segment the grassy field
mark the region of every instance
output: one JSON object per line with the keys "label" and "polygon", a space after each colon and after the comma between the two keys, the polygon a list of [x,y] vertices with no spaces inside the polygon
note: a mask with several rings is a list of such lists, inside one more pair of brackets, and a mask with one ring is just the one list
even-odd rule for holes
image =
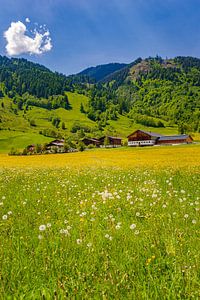
{"label": "grassy field", "polygon": [[145,149],[116,149],[94,150],[84,152],[58,155],[42,155],[26,157],[10,157],[4,154],[0,154],[0,230],[1,236],[0,259],[0,299],[153,299],[200,299],[199,249],[200,169],[200,146],[157,147]]}

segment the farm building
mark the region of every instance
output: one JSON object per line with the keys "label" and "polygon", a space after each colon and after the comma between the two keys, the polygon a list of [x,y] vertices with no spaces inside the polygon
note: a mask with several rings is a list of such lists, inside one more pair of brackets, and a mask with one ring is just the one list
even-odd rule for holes
{"label": "farm building", "polygon": [[60,139],[62,140],[54,140],[48,144],[46,145],[46,149],[49,151],[63,152],[64,150],[64,139]]}
{"label": "farm building", "polygon": [[102,146],[104,146],[105,140],[107,137],[108,143],[107,147],[118,147],[122,146],[122,139],[117,137],[108,136],[104,136],[99,139],[101,147]]}
{"label": "farm building", "polygon": [[129,135],[128,138],[128,146],[152,146],[156,144],[157,139],[161,137],[162,135],[157,133],[149,132],[141,130],[136,130],[136,131]]}
{"label": "farm building", "polygon": [[149,132],[141,130],[137,130],[130,135],[128,137],[128,146],[145,146],[164,145],[182,144],[186,143],[184,144],[192,143],[193,140],[191,136],[189,135],[182,135],[164,136],[162,135],[157,133]]}
{"label": "farm building", "polygon": [[32,145],[28,145],[26,149],[27,149],[28,152],[34,152],[36,147],[33,143]]}
{"label": "farm building", "polygon": [[176,144],[187,143],[185,144],[191,143],[193,142],[193,138],[189,135],[185,135],[185,134],[183,135],[166,136],[162,136],[158,139],[157,144],[160,145],[172,144]]}
{"label": "farm building", "polygon": [[97,139],[95,138],[83,138],[82,141],[86,146],[91,145],[95,145],[96,147],[100,147],[101,142]]}

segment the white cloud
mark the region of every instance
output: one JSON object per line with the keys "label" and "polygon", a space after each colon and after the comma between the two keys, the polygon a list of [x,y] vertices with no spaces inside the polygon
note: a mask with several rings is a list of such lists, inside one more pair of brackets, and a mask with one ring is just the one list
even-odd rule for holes
{"label": "white cloud", "polygon": [[6,49],[8,55],[13,56],[23,54],[41,54],[45,52],[49,51],[52,49],[52,45],[49,31],[44,29],[44,27],[39,31],[35,28],[33,32],[33,37],[28,36],[27,33],[27,29],[25,25],[20,21],[16,22],[12,22],[9,28],[4,32],[4,36],[7,42]]}
{"label": "white cloud", "polygon": [[28,17],[24,20],[28,23],[30,23],[30,19]]}

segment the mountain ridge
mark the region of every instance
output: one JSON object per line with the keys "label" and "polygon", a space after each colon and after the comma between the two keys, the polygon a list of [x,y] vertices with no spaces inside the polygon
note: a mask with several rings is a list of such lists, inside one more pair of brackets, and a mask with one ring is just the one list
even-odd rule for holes
{"label": "mountain ridge", "polygon": [[97,82],[102,80],[109,75],[125,67],[128,64],[122,63],[110,63],[106,64],[98,65],[94,67],[89,67],[85,69],[78,73],[76,74],[79,75],[87,75],[87,76],[95,79],[96,81]]}

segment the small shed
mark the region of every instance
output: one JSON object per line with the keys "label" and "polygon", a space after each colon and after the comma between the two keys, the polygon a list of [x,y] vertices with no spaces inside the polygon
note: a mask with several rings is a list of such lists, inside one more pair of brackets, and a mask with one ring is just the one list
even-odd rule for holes
{"label": "small shed", "polygon": [[34,152],[36,147],[33,143],[32,145],[28,145],[27,147],[27,151],[32,153],[33,152]]}
{"label": "small shed", "polygon": [[101,142],[97,139],[95,138],[83,138],[82,141],[86,146],[93,145],[97,146],[95,147],[100,147]]}

